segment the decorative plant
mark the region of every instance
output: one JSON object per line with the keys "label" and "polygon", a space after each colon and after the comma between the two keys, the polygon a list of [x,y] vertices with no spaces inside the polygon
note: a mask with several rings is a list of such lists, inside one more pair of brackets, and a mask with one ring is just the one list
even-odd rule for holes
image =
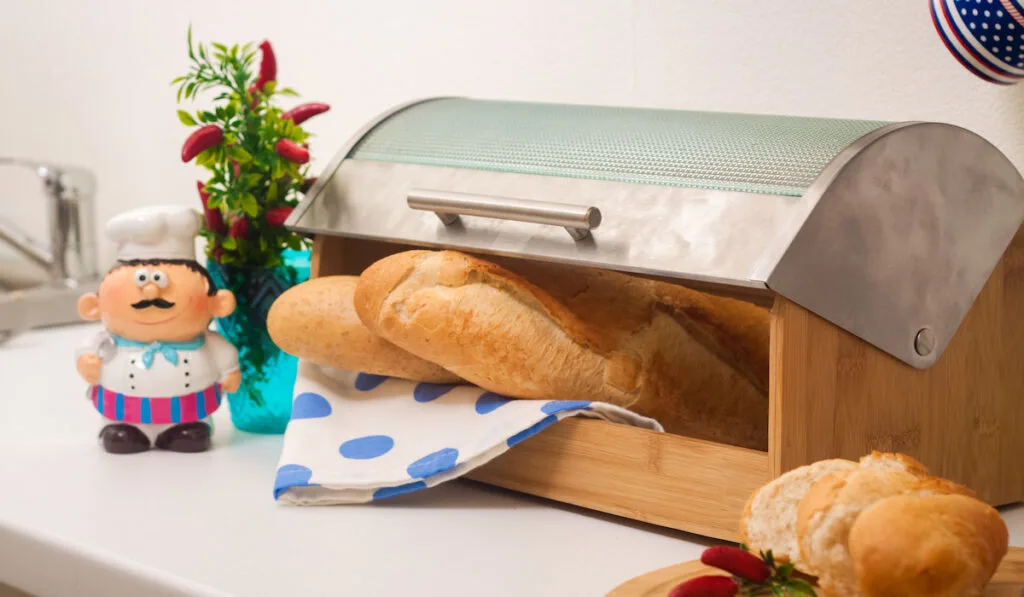
{"label": "decorative plant", "polygon": [[[218,285],[231,289],[240,301],[235,313],[217,324],[238,348],[243,367],[243,385],[237,396],[261,407],[264,403],[261,389],[276,375],[271,367],[281,355],[266,333],[266,313],[276,296],[299,281],[299,272],[281,258],[285,249],[308,249],[309,240],[286,229],[283,224],[314,179],[306,178],[310,156],[307,141],[311,135],[301,127],[306,120],[330,109],[326,103],[305,103],[284,111],[276,103],[282,96],[299,96],[295,90],[278,87],[276,57],[270,43],[235,45],[193,43],[191,27],[188,32],[189,72],[171,82],[177,86],[177,101],[194,100],[207,91],[213,94],[211,108],[177,112],[179,120],[192,130],[181,148],[182,162],[194,162],[210,172],[209,179],[197,182],[204,213],[204,224],[201,233],[207,241],[208,268]],[[258,72],[254,67],[258,52],[261,56]]]}
{"label": "decorative plant", "polygon": [[253,43],[229,47],[219,43],[193,45],[191,27],[188,32],[189,73],[172,81],[177,87],[177,101],[194,100],[203,92],[214,91],[214,108],[192,112],[178,109],[178,119],[187,127],[194,128],[182,147],[181,156],[183,162],[195,161],[210,172],[210,178],[197,184],[205,215],[202,235],[207,239],[207,258],[226,265],[269,268],[281,264],[281,253],[285,248],[300,249],[308,247],[307,239],[284,228],[283,224],[313,179],[306,179],[309,157],[307,140],[311,136],[300,126],[309,118],[330,109],[324,103],[305,103],[286,111],[275,105],[280,96],[299,96],[295,90],[278,87],[275,55],[270,43],[264,40],[258,47],[261,57],[258,73],[253,70],[257,52]]}

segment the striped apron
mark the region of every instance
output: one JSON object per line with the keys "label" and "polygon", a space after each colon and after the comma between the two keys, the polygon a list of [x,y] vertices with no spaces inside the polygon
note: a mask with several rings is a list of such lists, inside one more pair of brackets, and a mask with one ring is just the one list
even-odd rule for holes
{"label": "striped apron", "polygon": [[174,424],[200,421],[213,414],[221,404],[222,394],[220,384],[216,383],[199,392],[170,397],[144,397],[128,395],[111,391],[100,385],[90,387],[90,397],[98,412],[109,420],[137,424]]}

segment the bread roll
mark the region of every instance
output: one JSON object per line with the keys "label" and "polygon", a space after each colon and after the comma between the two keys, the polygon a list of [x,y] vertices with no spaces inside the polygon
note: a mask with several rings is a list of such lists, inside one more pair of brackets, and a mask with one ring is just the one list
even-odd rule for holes
{"label": "bread roll", "polygon": [[507,268],[453,251],[408,251],[377,261],[362,274],[355,295],[355,310],[369,329],[413,354],[432,361],[490,391],[521,398],[606,401],[658,419],[668,431],[760,449],[767,448],[768,312],[747,303],[704,295],[682,287],[606,271],[521,261],[506,261]]}
{"label": "bread roll", "polygon": [[781,563],[790,562],[799,570],[806,571],[808,567],[801,557],[795,528],[798,505],[814,483],[819,479],[830,473],[857,468],[857,462],[841,459],[832,459],[817,462],[791,470],[756,491],[747,502],[740,523],[739,533],[741,542],[745,543],[754,553],[771,550],[775,559]]}
{"label": "bread roll", "polygon": [[353,276],[335,276],[313,279],[290,288],[273,303],[266,322],[272,341],[285,352],[318,365],[426,382],[451,383],[460,381],[458,376],[433,363],[412,355],[372,333],[363,325],[354,311],[352,301],[357,279]]}
{"label": "bread roll", "polygon": [[849,536],[849,550],[856,573],[858,590],[865,597],[978,597],[1008,550],[1008,529],[996,510],[977,500],[961,495],[935,495],[923,498],[916,495],[901,495],[879,501],[862,512],[853,524]]}
{"label": "bread roll", "polygon": [[833,595],[856,595],[856,576],[848,545],[850,530],[860,514],[882,499],[905,494],[917,497],[954,493],[973,494],[969,489],[946,480],[930,478],[888,466],[876,467],[863,467],[828,474],[815,482],[798,506],[796,530],[802,560],[806,567],[805,572],[817,576],[821,587]]}
{"label": "bread roll", "polygon": [[923,464],[905,455],[874,451],[857,462],[843,459],[824,460],[789,471],[756,491],[748,501],[741,518],[739,532],[741,540],[755,552],[771,550],[776,561],[793,563],[798,569],[806,571],[808,566],[800,556],[796,530],[797,508],[814,483],[829,473],[858,468],[868,468],[898,470],[923,478],[929,473]]}

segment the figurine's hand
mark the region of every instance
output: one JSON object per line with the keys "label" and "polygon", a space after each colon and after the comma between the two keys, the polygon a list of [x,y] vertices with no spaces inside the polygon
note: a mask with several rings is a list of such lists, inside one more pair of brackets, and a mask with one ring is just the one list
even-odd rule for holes
{"label": "figurine's hand", "polygon": [[99,382],[102,365],[102,361],[98,355],[90,353],[86,353],[79,356],[77,363],[77,370],[83,379],[89,384],[94,385]]}
{"label": "figurine's hand", "polygon": [[238,390],[241,382],[241,374],[239,369],[227,374],[221,382],[222,388],[228,392],[233,393]]}

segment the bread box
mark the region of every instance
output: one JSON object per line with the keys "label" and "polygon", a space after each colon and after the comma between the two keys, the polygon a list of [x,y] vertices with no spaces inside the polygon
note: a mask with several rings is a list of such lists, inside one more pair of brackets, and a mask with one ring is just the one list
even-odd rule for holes
{"label": "bread box", "polygon": [[518,446],[472,475],[478,481],[633,519],[729,540],[752,490],[792,468],[825,458],[857,458],[872,450],[899,451],[920,459],[937,474],[972,486],[987,501],[997,506],[1024,499],[1024,364],[1024,236],[1018,234],[1024,215],[1024,181],[1009,160],[988,142],[963,128],[931,122],[884,122],[437,98],[398,106],[369,123],[338,152],[286,225],[315,237],[313,275],[357,274],[381,256],[415,247],[450,248],[483,256],[494,255],[624,271],[752,302],[771,310],[768,445],[756,450],[590,420],[566,420]]}

